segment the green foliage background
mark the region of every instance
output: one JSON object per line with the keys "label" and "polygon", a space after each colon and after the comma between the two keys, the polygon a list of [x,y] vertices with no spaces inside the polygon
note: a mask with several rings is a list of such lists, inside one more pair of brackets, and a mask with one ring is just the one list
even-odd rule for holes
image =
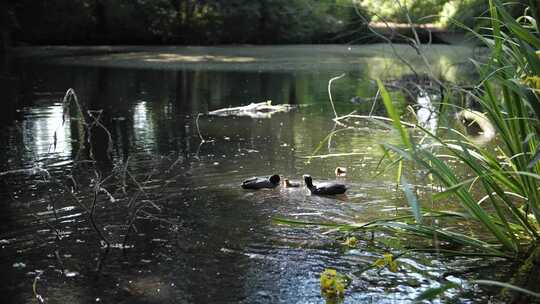
{"label": "green foliage background", "polygon": [[242,0],[73,0],[19,0],[9,7],[16,17],[18,23],[13,27],[14,35],[19,42],[38,43],[154,43],[187,44],[249,43],[304,43],[339,42],[361,32],[360,19],[350,0],[268,0],[264,1]]}
{"label": "green foliage background", "polygon": [[396,0],[355,0],[360,6],[364,8],[373,15],[373,20],[377,21],[408,22],[406,12],[408,11],[412,21],[418,23],[431,23],[438,20],[438,15],[442,10],[444,5],[448,3],[458,2],[459,1],[437,0],[416,0],[400,1],[401,6],[397,4]]}
{"label": "green foliage background", "polygon": [[[414,23],[436,23],[442,26],[453,27],[452,18],[472,28],[476,23],[476,17],[486,14],[488,1],[482,0],[270,0],[27,0],[7,1],[0,3],[0,32],[7,33],[18,43],[45,44],[211,44],[245,43],[266,44],[295,43],[333,43],[367,41],[373,38],[366,25],[370,21],[408,22],[406,10]],[[524,12],[518,7],[517,11],[511,13],[517,16]]]}

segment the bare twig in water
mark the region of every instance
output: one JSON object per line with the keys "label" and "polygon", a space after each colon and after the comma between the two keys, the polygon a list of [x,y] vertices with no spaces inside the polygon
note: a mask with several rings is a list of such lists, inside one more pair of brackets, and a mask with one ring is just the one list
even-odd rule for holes
{"label": "bare twig in water", "polygon": [[69,106],[72,100],[75,104],[79,115],[82,119],[84,124],[86,125],[87,123],[84,117],[82,108],[78,100],[77,94],[75,93],[74,89],[70,88],[66,91],[66,92],[62,102],[63,108],[62,125],[63,125],[69,116]]}
{"label": "bare twig in water", "polygon": [[199,160],[199,156],[200,150],[203,144],[213,142],[213,140],[206,140],[202,135],[200,131],[199,121],[199,117],[204,114],[200,113],[198,113],[195,121],[196,125],[197,132],[200,139],[201,140],[199,144],[195,155],[195,159]]}
{"label": "bare twig in water", "polygon": [[44,298],[38,293],[37,288],[37,283],[40,279],[40,277],[42,274],[42,272],[41,271],[37,271],[37,273],[34,279],[32,286],[32,290],[35,298],[36,298],[37,302],[42,304],[45,303],[46,303]]}
{"label": "bare twig in water", "polygon": [[[150,210],[146,210],[146,206],[154,209],[151,210],[161,210],[159,206],[149,199],[142,186],[130,173],[128,168],[129,158],[117,169],[113,170],[111,174],[105,177],[96,167],[95,154],[93,150],[92,133],[97,128],[99,132],[104,132],[108,142],[107,147],[108,157],[112,157],[113,140],[111,133],[102,122],[104,110],[92,110],[84,111],[74,90],[68,89],[63,99],[63,110],[62,123],[60,127],[64,127],[65,122],[70,119],[69,112],[70,107],[75,110],[78,117],[73,117],[78,123],[77,127],[82,129],[85,139],[78,141],[80,145],[77,155],[73,157],[74,163],[72,172],[65,174],[66,180],[56,178],[38,164],[29,169],[23,169],[0,172],[0,176],[16,174],[38,175],[47,182],[48,188],[65,190],[67,198],[71,197],[80,208],[84,211],[88,218],[89,225],[97,234],[99,245],[99,255],[95,269],[99,274],[113,244],[105,227],[99,222],[98,213],[100,202],[103,202],[106,196],[108,202],[117,202],[116,193],[108,191],[106,182],[112,178],[117,179],[120,184],[120,191],[126,195],[128,184],[132,180],[138,189],[127,205],[128,213],[127,221],[130,226],[127,232],[129,235],[129,229],[134,228],[135,221],[140,213],[144,213],[147,217],[151,216]],[[61,248],[62,232],[60,224],[59,204],[62,200],[59,195],[49,191],[44,195],[50,200],[51,212],[54,216],[54,220],[41,216],[33,215],[49,227],[56,237],[55,247],[53,253],[63,273],[67,273],[62,258],[62,252]],[[94,167],[93,171],[95,176],[92,183],[89,187],[90,193],[90,201],[86,203],[85,198],[78,195],[80,185],[74,173],[75,165],[87,163]],[[39,303],[45,303],[45,299],[37,293],[37,283],[41,274],[40,272],[34,280],[33,289],[34,295]],[[78,160],[82,149],[89,152],[89,160]],[[146,178],[146,182],[150,180],[156,168],[152,168]],[[136,204],[141,194],[145,199],[141,202]],[[198,128],[200,138],[205,142],[210,142],[203,138]],[[53,144],[60,139],[55,136]],[[89,172],[85,170],[83,174],[87,176]],[[59,184],[59,188],[54,186]]]}
{"label": "bare twig in water", "polygon": [[183,156],[179,154],[177,158],[169,167],[166,171],[166,172],[170,172],[175,166],[176,168],[176,165],[181,164],[184,160]]}
{"label": "bare twig in water", "polygon": [[[350,114],[336,118],[337,121],[350,118],[367,119],[372,119],[390,122],[394,121],[390,118],[381,116],[367,115],[361,115]],[[416,124],[409,123],[404,121],[400,121],[402,125],[413,128],[416,127]]]}
{"label": "bare twig in water", "polygon": [[56,222],[60,221],[59,220],[56,207],[56,203],[54,198],[52,194],[51,193],[51,189],[47,189],[48,193],[47,194],[49,198],[55,219]]}
{"label": "bare twig in water", "polygon": [[49,172],[45,169],[41,168],[41,167],[38,163],[38,165],[28,169],[17,169],[0,172],[0,177],[7,175],[11,175],[20,174],[30,175],[43,174],[45,178],[49,179],[51,177]]}
{"label": "bare twig in water", "polygon": [[60,251],[58,249],[54,251],[55,258],[56,258],[59,264],[63,275],[67,274],[66,273],[66,269],[64,265],[64,263],[60,255]]}
{"label": "bare twig in water", "polygon": [[[62,118],[62,122],[61,126],[63,126],[68,117],[70,117],[70,104],[73,102],[75,105],[77,111],[77,115],[79,118],[85,129],[88,129],[88,124],[84,115],[84,113],[74,89],[70,87],[66,92],[64,96],[62,101],[63,113]],[[83,150],[85,147],[85,141],[79,141],[80,146],[81,145],[79,150]]]}
{"label": "bare twig in water", "polygon": [[143,211],[144,208],[148,206],[152,206],[153,207],[159,211],[162,209],[153,202],[149,200],[145,200],[140,203],[132,213],[132,215],[127,224],[127,230],[123,241],[122,248],[125,249],[127,248],[127,243],[129,239],[129,235],[132,230],[136,231],[135,222],[139,213],[139,212]]}
{"label": "bare twig in water", "polygon": [[368,116],[372,116],[374,110],[379,96],[380,94],[380,90],[378,89],[376,93],[376,95],[373,101],[373,104]]}
{"label": "bare twig in water", "polygon": [[200,131],[199,121],[199,117],[203,114],[202,113],[198,113],[196,119],[196,121],[195,121],[198,134],[201,141],[201,143],[210,142],[206,140],[205,140]]}
{"label": "bare twig in water", "polygon": [[316,158],[321,159],[335,157],[351,156],[362,155],[366,155],[369,153],[361,152],[351,152],[349,153],[335,153],[318,155],[304,156],[300,158],[304,158],[311,159]]}
{"label": "bare twig in water", "polygon": [[331,90],[331,85],[333,81],[343,78],[345,75],[345,73],[342,74],[336,77],[332,78],[328,81],[328,91],[329,97],[331,104],[335,117],[336,118],[338,117],[333,100]]}
{"label": "bare twig in water", "polygon": [[101,180],[101,176],[98,171],[94,171],[96,179],[94,183],[94,194],[89,216],[89,219],[95,231],[103,242],[106,244],[106,248],[110,248],[110,243],[106,237],[103,234],[101,230],[98,226],[95,220],[95,211],[97,203],[98,196],[101,190],[101,185],[103,181]]}
{"label": "bare twig in water", "polygon": [[99,256],[95,271],[97,272],[95,273],[100,273],[101,270],[106,258],[107,257],[110,250],[110,247],[106,247],[104,251],[100,251],[99,254]]}
{"label": "bare twig in water", "polygon": [[88,135],[87,140],[90,147],[90,158],[94,160],[94,154],[91,141],[91,135],[92,129],[96,126],[100,128],[106,133],[108,141],[107,150],[107,157],[110,158],[113,150],[113,143],[112,136],[109,130],[102,124],[100,120],[103,110],[93,110],[95,111],[88,110],[87,113],[89,117],[93,120],[90,125],[87,125],[87,131]]}
{"label": "bare twig in water", "polygon": [[[141,184],[133,177],[126,167],[125,172],[131,179],[137,187],[138,191],[133,196],[130,200],[128,204],[128,208],[129,216],[126,222],[126,227],[127,227],[122,245],[123,250],[127,248],[127,244],[131,231],[136,231],[135,222],[137,218],[138,212],[148,205],[150,205],[156,209],[156,210],[161,211],[161,208],[155,204],[152,200],[148,199],[148,196]],[[146,180],[142,182],[145,183],[151,180],[155,168],[152,168],[146,178]],[[137,205],[136,203],[140,195],[144,195],[147,199],[143,201]]]}
{"label": "bare twig in water", "polygon": [[126,194],[127,194],[126,188],[127,190],[127,184],[126,179],[130,157],[128,156],[123,165],[122,168],[120,175],[121,181],[121,188],[123,193]]}

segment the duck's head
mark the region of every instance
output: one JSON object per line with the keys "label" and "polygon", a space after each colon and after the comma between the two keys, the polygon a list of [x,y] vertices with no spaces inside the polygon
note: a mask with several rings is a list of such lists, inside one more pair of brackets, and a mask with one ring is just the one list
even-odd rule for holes
{"label": "duck's head", "polygon": [[336,167],[335,171],[335,175],[338,177],[345,177],[347,174],[347,169],[344,167]]}
{"label": "duck's head", "polygon": [[311,176],[306,174],[307,175],[303,175],[304,180],[308,188],[314,187],[313,186],[312,182],[312,178]]}
{"label": "duck's head", "polygon": [[269,180],[272,184],[277,185],[279,184],[280,180],[280,176],[276,174],[275,174],[271,176],[270,176]]}

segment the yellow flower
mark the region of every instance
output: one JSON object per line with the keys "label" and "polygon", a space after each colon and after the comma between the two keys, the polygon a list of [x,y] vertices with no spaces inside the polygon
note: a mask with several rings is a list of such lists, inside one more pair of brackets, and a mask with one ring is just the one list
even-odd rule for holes
{"label": "yellow flower", "polygon": [[321,275],[320,278],[320,283],[321,293],[326,297],[342,297],[344,294],[349,281],[348,277],[344,275],[339,273],[334,269],[327,268]]}
{"label": "yellow flower", "polygon": [[373,265],[377,267],[382,268],[386,267],[392,272],[397,272],[398,270],[398,266],[397,262],[393,259],[393,255],[390,253],[385,253],[387,254],[383,254],[383,258],[379,259],[376,260]]}
{"label": "yellow flower", "polygon": [[345,241],[342,243],[341,244],[352,248],[356,247],[358,243],[358,239],[357,241],[356,237],[352,236],[353,237],[347,237]]}
{"label": "yellow flower", "polygon": [[540,76],[529,76],[524,79],[524,83],[529,86],[537,92],[540,92]]}

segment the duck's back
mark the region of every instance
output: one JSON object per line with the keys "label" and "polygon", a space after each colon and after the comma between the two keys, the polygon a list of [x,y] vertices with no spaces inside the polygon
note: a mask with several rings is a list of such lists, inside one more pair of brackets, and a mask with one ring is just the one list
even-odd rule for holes
{"label": "duck's back", "polygon": [[345,193],[347,189],[346,185],[340,183],[332,182],[323,182],[325,183],[320,183],[316,185],[315,189],[311,191],[315,194],[325,194],[329,195],[340,194]]}
{"label": "duck's back", "polygon": [[270,188],[274,188],[275,186],[274,184],[267,179],[258,177],[252,177],[254,178],[247,179],[243,181],[241,186],[245,189],[253,189]]}

